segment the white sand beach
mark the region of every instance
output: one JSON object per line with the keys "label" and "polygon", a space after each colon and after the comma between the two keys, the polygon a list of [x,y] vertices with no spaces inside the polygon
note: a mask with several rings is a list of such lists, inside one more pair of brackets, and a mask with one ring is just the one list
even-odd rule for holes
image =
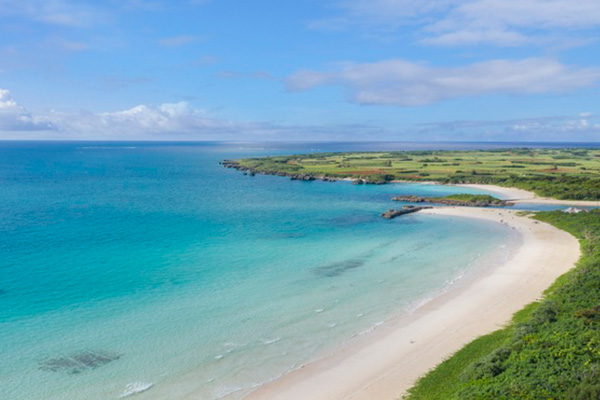
{"label": "white sand beach", "polygon": [[535,194],[535,193],[522,189],[502,187],[494,185],[474,184],[464,184],[455,186],[472,188],[484,190],[497,194],[503,199],[509,200],[515,203],[528,204],[549,204],[570,206],[596,207],[600,207],[600,201],[572,200],[559,200],[550,198],[540,197]]}
{"label": "white sand beach", "polygon": [[[477,218],[506,224],[522,235],[522,243],[506,262],[489,270],[481,276],[434,299],[401,323],[390,323],[370,334],[365,335],[355,344],[336,354],[298,369],[269,384],[264,385],[246,398],[253,400],[339,400],[343,399],[364,400],[386,400],[396,399],[412,386],[419,377],[474,339],[499,328],[510,321],[512,315],[529,303],[540,298],[545,290],[561,275],[573,267],[580,255],[579,243],[573,236],[550,225],[521,216],[510,210],[444,207],[420,212],[431,215],[442,215],[459,218]],[[524,194],[512,190],[510,197]],[[506,195],[508,188],[498,188]]]}

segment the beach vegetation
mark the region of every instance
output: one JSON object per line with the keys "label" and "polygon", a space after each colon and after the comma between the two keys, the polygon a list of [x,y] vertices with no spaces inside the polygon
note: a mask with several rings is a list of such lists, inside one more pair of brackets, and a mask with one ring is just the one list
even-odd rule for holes
{"label": "beach vegetation", "polygon": [[533,303],[515,315],[511,323],[504,328],[473,341],[419,380],[406,397],[410,400],[435,399],[555,399],[588,400],[600,398],[600,210],[594,210],[588,213],[569,214],[558,211],[537,213],[533,218],[550,223],[577,236],[581,245],[582,255],[575,269],[560,277],[545,293],[543,300]]}
{"label": "beach vegetation", "polygon": [[454,194],[442,197],[445,199],[460,201],[478,203],[486,203],[493,204],[500,203],[502,200],[490,195],[468,194]]}

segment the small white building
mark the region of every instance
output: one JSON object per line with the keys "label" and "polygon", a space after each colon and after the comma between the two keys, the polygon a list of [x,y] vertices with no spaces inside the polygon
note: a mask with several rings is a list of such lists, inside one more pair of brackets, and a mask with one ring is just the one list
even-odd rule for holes
{"label": "small white building", "polygon": [[585,210],[574,207],[570,207],[566,209],[562,212],[569,213],[579,213]]}

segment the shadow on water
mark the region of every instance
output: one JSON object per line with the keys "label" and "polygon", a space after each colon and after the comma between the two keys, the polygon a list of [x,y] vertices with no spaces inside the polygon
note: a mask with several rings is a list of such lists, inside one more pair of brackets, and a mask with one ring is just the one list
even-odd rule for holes
{"label": "shadow on water", "polygon": [[122,355],[115,353],[104,351],[84,351],[67,356],[49,359],[39,362],[39,369],[41,370],[51,372],[65,372],[69,374],[78,374],[87,370],[95,369],[114,361],[121,359]]}

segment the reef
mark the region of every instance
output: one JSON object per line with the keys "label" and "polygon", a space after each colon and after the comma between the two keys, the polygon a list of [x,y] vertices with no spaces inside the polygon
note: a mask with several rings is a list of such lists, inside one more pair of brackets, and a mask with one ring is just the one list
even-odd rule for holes
{"label": "reef", "polygon": [[65,372],[69,374],[77,374],[91,369],[95,369],[121,358],[120,354],[104,351],[89,351],[89,350],[66,356],[48,359],[40,362],[39,367],[40,370],[51,372]]}

